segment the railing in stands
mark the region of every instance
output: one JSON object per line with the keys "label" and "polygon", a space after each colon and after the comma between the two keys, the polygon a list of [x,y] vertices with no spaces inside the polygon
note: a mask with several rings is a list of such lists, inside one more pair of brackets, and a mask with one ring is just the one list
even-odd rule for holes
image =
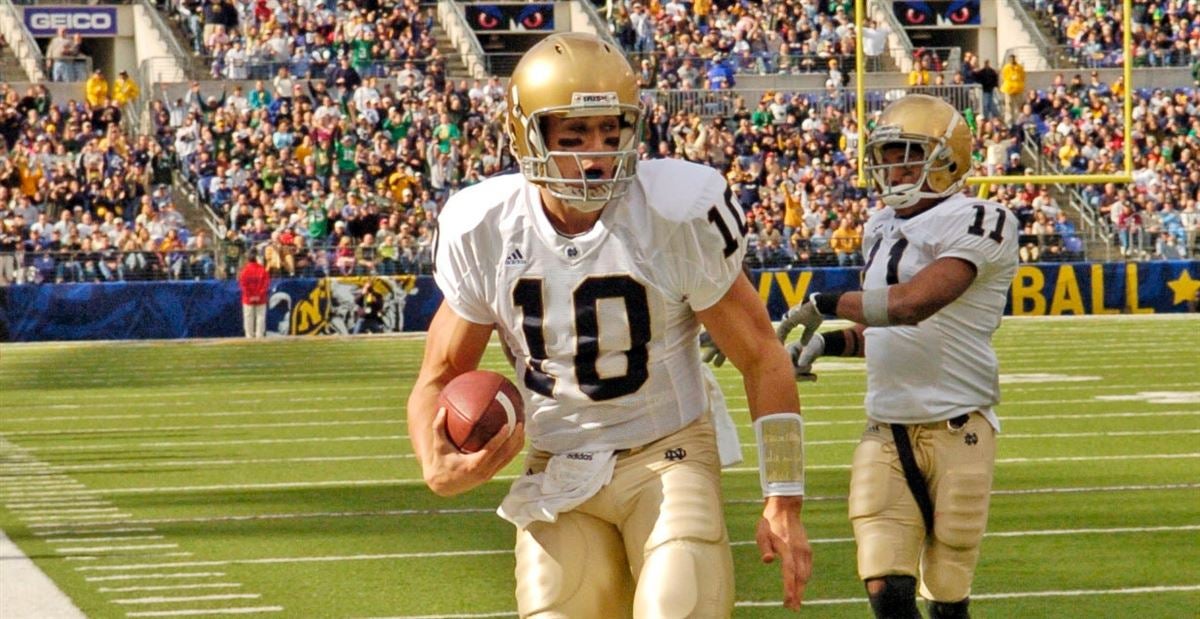
{"label": "railing in stands", "polygon": [[[852,89],[844,88],[831,92],[825,89],[757,89],[735,88],[724,90],[682,90],[648,89],[642,91],[642,99],[653,105],[663,105],[670,115],[680,111],[699,114],[703,118],[729,118],[735,110],[735,99],[742,98],[750,111],[767,92],[781,92],[788,98],[798,94],[818,110],[828,104],[842,110],[853,110],[856,100],[856,94]],[[979,111],[982,98],[982,89],[977,85],[951,86],[933,86],[925,88],[870,89],[866,91],[868,113],[884,108],[886,104],[910,92],[922,91],[941,96],[961,110],[969,107]]]}
{"label": "railing in stands", "polygon": [[468,27],[468,22],[463,8],[460,3],[453,0],[438,0],[437,5],[438,19],[442,28],[460,54],[463,62],[472,76],[481,79],[494,74],[488,65],[488,58],[473,30]]}
{"label": "railing in stands", "polygon": [[5,36],[30,80],[36,83],[47,80],[46,72],[47,68],[44,56],[36,41],[19,17],[21,13],[17,11],[11,0],[0,0],[0,32]]}
{"label": "railing in stands", "polygon": [[877,21],[882,20],[888,27],[891,32],[889,36],[889,42],[895,40],[899,45],[889,45],[889,50],[884,53],[890,54],[900,70],[906,72],[912,69],[914,46],[904,27],[894,15],[891,2],[886,0],[872,0],[868,13]]}
{"label": "railing in stands", "polygon": [[[1014,14],[1033,43],[1040,60],[1047,61],[1052,58],[1051,53],[1052,44],[1046,39],[1036,21],[1031,18],[1020,0],[1002,0]],[[1032,70],[1042,69],[1042,62],[1028,62],[1022,61],[1026,68]],[[1006,51],[1004,59],[1008,58],[1010,53]]]}

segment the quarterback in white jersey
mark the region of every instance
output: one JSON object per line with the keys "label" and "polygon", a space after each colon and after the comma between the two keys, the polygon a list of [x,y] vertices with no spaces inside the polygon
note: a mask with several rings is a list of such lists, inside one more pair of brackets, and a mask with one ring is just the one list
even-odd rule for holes
{"label": "quarterback in white jersey", "polygon": [[[909,95],[885,108],[867,144],[868,166],[885,207],[873,214],[865,225],[863,246],[868,253],[861,292],[817,293],[787,312],[777,331],[783,339],[793,327],[804,325],[804,335],[789,347],[797,380],[813,379],[812,362],[821,355],[866,356],[868,389],[865,402],[868,421],[852,463],[849,511],[858,547],[858,569],[876,617],[921,617],[916,605],[917,582],[934,619],[968,618],[969,592],[986,523],[999,422],[992,408],[999,402],[998,363],[990,340],[1000,321],[1017,264],[1017,218],[1002,205],[960,193],[970,168],[971,133],[960,114],[943,100],[925,95]],[[840,331],[815,333],[824,315],[852,320],[857,325]]]}
{"label": "quarterback in white jersey", "polygon": [[[409,434],[428,487],[442,495],[460,494],[488,481],[518,454],[527,435],[532,443],[523,468],[498,513],[516,525],[516,599],[521,617],[728,617],[733,607],[732,556],[723,516],[718,451],[697,337],[702,324],[743,375],[751,414],[764,437],[759,444],[765,505],[755,533],[764,562],[780,561],[785,606],[798,609],[811,571],[811,551],[800,515],[803,491],[802,422],[786,351],[774,336],[765,307],[741,269],[745,248],[745,217],[717,171],[681,161],[638,162],[636,147],[644,116],[633,71],[620,51],[592,35],[555,33],[526,52],[510,79],[506,128],[522,173],[488,179],[453,196],[439,215],[434,277],[445,298],[430,326],[422,369],[408,401]],[[453,377],[477,367],[494,330],[511,357],[526,405],[527,419],[471,455],[457,452],[445,437],[445,411],[437,408],[438,393]]]}

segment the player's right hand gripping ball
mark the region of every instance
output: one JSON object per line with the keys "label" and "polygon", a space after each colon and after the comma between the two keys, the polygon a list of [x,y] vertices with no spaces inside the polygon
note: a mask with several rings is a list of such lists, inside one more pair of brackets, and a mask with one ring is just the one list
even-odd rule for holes
{"label": "player's right hand gripping ball", "polygon": [[446,433],[451,442],[461,453],[473,453],[480,450],[507,424],[510,434],[517,423],[524,420],[523,401],[517,387],[503,375],[492,371],[474,370],[457,376],[446,385],[439,395],[438,404],[446,409]]}

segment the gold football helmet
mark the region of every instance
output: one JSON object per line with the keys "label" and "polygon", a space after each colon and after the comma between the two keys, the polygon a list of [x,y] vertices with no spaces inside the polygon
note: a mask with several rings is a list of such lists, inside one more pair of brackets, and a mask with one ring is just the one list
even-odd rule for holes
{"label": "gold football helmet", "polygon": [[[545,187],[554,195],[578,210],[587,211],[600,210],[609,200],[624,194],[634,177],[644,112],[638,97],[637,78],[619,48],[613,47],[594,35],[582,33],[563,33],[548,36],[526,52],[512,73],[509,84],[506,127],[510,140],[510,147],[519,162],[521,171],[529,181]],[[618,149],[610,152],[551,151],[547,146],[541,121],[547,115],[561,115],[565,117],[619,116],[621,129]],[[553,159],[557,157],[573,157],[578,164],[581,159],[603,157],[616,159],[611,179],[565,178]]]}
{"label": "gold football helmet", "polygon": [[[972,134],[960,113],[941,98],[918,94],[910,94],[886,107],[868,138],[866,168],[880,191],[882,202],[894,208],[907,208],[926,198],[944,198],[960,191],[971,167]],[[921,165],[921,175],[915,183],[892,184],[891,173],[892,168]],[[884,149],[899,147],[905,148],[905,157],[898,163],[885,163],[883,157]]]}

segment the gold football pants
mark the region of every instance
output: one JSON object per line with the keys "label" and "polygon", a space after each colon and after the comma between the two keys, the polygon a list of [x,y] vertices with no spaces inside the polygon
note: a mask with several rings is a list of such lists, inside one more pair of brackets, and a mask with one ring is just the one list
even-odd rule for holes
{"label": "gold football pants", "polygon": [[[642,618],[727,617],[732,613],[734,588],[731,551],[723,517],[718,455],[712,425],[705,417],[677,433],[643,447],[618,454],[612,481],[578,508],[559,514],[556,523],[535,522],[516,532],[516,571],[518,611],[521,617],[576,619],[630,617]],[[544,470],[549,454],[531,451],[525,467],[535,473]]]}
{"label": "gold football pants", "polygon": [[907,484],[889,424],[869,420],[853,458],[849,505],[849,514],[856,538],[859,577],[864,580],[891,575],[919,576],[922,598],[951,603],[968,598],[987,518],[995,455],[995,433],[985,416],[972,412],[963,426],[956,428],[946,421],[906,426],[917,463],[926,480],[935,512],[933,535],[928,537],[922,514]]}

